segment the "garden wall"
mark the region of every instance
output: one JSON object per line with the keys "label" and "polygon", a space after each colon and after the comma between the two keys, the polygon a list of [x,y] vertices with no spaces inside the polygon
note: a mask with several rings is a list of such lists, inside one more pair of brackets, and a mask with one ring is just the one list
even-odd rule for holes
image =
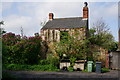
{"label": "garden wall", "polygon": [[120,60],[119,62],[120,58],[120,51],[113,51],[115,52],[110,52],[110,53],[109,57],[110,55],[109,60],[110,60],[109,63],[109,67],[112,69],[120,69]]}

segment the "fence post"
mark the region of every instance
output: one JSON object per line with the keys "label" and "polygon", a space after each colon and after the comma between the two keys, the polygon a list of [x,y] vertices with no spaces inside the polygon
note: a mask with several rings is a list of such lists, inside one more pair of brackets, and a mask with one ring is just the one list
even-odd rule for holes
{"label": "fence post", "polygon": [[109,68],[109,58],[108,51],[106,51],[105,54],[106,58],[105,65],[106,68]]}

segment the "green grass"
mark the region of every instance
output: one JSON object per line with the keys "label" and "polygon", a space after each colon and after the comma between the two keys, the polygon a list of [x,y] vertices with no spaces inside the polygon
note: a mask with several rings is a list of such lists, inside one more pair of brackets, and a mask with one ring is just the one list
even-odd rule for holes
{"label": "green grass", "polygon": [[68,70],[69,72],[73,72],[73,67],[69,67]]}
{"label": "green grass", "polygon": [[[103,73],[108,72],[111,70],[107,68],[101,68],[101,72]],[[95,66],[94,68],[93,66],[92,72],[95,72],[96,70]],[[87,69],[85,69],[81,72],[88,72]]]}
{"label": "green grass", "polygon": [[59,71],[59,69],[57,69],[57,67],[49,65],[28,65],[14,64],[3,64],[3,70],[10,70],[21,71],[19,70],[26,71]]}
{"label": "green grass", "polygon": [[88,72],[87,69],[85,69],[81,72]]}
{"label": "green grass", "polygon": [[102,72],[101,70],[102,73],[109,72],[111,70],[107,68],[102,68]]}
{"label": "green grass", "polygon": [[[8,70],[21,71],[59,71],[61,70],[57,68],[57,67],[49,65],[28,65],[14,64],[3,64],[3,70]],[[101,71],[103,73],[108,72],[111,70],[107,68],[102,68]],[[73,72],[73,68],[69,68],[69,71],[72,72]],[[81,71],[82,72],[88,72],[86,68],[85,70]],[[91,72],[95,72],[95,67],[93,67],[93,71]]]}

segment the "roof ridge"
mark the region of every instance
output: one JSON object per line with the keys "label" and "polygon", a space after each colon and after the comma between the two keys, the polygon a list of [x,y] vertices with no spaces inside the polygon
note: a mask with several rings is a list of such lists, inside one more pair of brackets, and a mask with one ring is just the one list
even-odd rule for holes
{"label": "roof ridge", "polygon": [[65,18],[53,18],[56,19],[70,19],[79,18],[83,18],[81,17],[67,17]]}

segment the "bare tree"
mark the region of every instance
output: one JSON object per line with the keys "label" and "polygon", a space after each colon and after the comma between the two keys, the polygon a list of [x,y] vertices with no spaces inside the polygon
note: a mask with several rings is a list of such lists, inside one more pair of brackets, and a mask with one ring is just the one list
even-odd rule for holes
{"label": "bare tree", "polygon": [[108,33],[110,32],[110,28],[109,27],[107,23],[106,25],[106,22],[102,19],[104,18],[100,18],[99,20],[94,23],[93,24],[93,29],[95,29],[96,33],[96,34],[100,34],[103,33],[101,34]]}
{"label": "bare tree", "polygon": [[40,22],[40,26],[43,27],[47,22],[47,20],[44,20]]}
{"label": "bare tree", "polygon": [[4,25],[4,21],[2,21],[1,20],[0,25]]}
{"label": "bare tree", "polygon": [[[47,22],[47,20],[44,20],[40,22],[41,29]],[[42,29],[40,32],[40,36],[42,32],[43,33]]]}
{"label": "bare tree", "polygon": [[114,36],[111,34],[110,29],[106,22],[101,18],[102,19],[100,19],[97,21],[96,22],[93,26],[94,27],[90,30],[93,30],[92,34],[94,35],[91,35],[89,39],[90,39],[91,44],[99,46],[106,49],[110,51],[115,51],[117,48],[116,41],[115,43]]}

